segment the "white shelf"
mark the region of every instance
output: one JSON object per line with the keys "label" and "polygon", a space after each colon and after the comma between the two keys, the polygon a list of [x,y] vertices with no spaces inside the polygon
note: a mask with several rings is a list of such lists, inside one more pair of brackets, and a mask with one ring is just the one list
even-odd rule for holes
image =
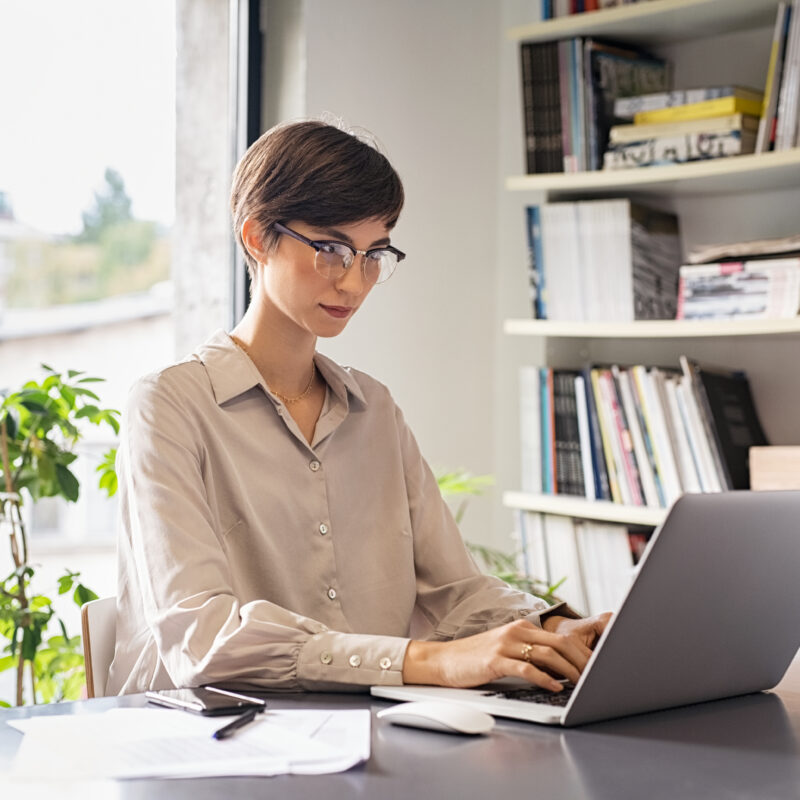
{"label": "white shelf", "polygon": [[667,513],[666,509],[646,507],[626,506],[605,501],[591,501],[576,497],[561,495],[546,495],[518,492],[504,492],[503,502],[506,507],[542,513],[626,524],[654,526],[660,525]]}
{"label": "white shelf", "polygon": [[517,41],[542,41],[579,36],[601,36],[625,42],[653,45],[701,37],[707,37],[734,31],[768,26],[774,22],[778,0],[651,0],[609,9],[579,14],[516,27],[508,31],[508,38]]}
{"label": "white shelf", "polygon": [[513,191],[544,192],[552,198],[582,196],[624,194],[635,192],[655,192],[674,195],[699,195],[722,194],[741,191],[752,192],[800,187],[800,147],[789,150],[723,158],[679,164],[608,171],[603,170],[573,173],[553,173],[512,176],[506,179],[506,188]]}
{"label": "white shelf", "polygon": [[744,336],[778,336],[782,337],[800,334],[800,317],[789,319],[765,320],[696,321],[655,320],[626,323],[600,322],[568,322],[528,319],[507,319],[504,324],[505,334],[549,338],[657,339],[709,338]]}

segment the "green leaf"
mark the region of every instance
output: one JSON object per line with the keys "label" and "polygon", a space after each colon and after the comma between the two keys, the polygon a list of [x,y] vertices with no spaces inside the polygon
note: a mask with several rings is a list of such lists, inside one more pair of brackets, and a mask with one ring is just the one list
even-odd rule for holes
{"label": "green leaf", "polygon": [[84,371],[80,371],[71,369],[67,372],[68,377],[71,379],[83,374],[84,374]]}
{"label": "green leaf", "polygon": [[101,382],[105,382],[105,378],[91,377],[84,377],[77,381],[77,383]]}
{"label": "green leaf", "polygon": [[4,419],[8,439],[12,440],[17,437],[19,426],[19,415],[14,409],[8,408],[5,414]]}
{"label": "green leaf", "polygon": [[58,579],[59,588],[58,589],[58,594],[64,594],[70,590],[74,584],[74,580],[72,575],[64,575]]}
{"label": "green leaf", "polygon": [[43,363],[40,363],[41,368],[52,373],[56,373],[57,374],[55,369],[54,369],[50,366],[42,362]]}
{"label": "green leaf", "polygon": [[62,385],[59,389],[59,393],[61,397],[68,405],[70,409],[75,407],[76,400],[76,396],[72,389],[67,386]]}
{"label": "green leaf", "polygon": [[7,656],[0,658],[0,672],[3,672],[17,665],[17,661],[16,657],[12,656]]}
{"label": "green leaf", "polygon": [[84,585],[79,583],[76,587],[73,597],[75,603],[79,606],[81,606],[92,600],[98,599],[98,595]]}
{"label": "green leaf", "polygon": [[76,418],[93,417],[101,413],[100,409],[94,405],[86,405],[76,412],[75,416]]}
{"label": "green leaf", "polygon": [[91,391],[85,388],[76,386],[71,388],[75,395],[86,396],[90,397],[95,400],[99,401],[98,395]]}
{"label": "green leaf", "polygon": [[79,493],[79,482],[72,472],[68,468],[62,464],[56,464],[56,475],[59,487],[66,499],[74,502],[78,499]]}

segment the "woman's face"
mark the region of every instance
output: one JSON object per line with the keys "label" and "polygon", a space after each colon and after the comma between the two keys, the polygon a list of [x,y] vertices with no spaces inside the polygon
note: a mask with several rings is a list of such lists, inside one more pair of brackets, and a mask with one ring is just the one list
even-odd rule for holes
{"label": "woman's face", "polygon": [[[353,265],[337,278],[324,277],[315,270],[316,251],[310,246],[285,234],[280,236],[277,246],[259,267],[254,299],[258,299],[277,312],[286,324],[320,337],[334,337],[342,331],[368,295],[374,284],[364,278],[361,255],[357,255]],[[372,219],[360,222],[326,227],[315,227],[299,221],[289,221],[285,227],[315,242],[320,240],[341,242],[361,251],[388,245],[390,232],[384,221]]]}

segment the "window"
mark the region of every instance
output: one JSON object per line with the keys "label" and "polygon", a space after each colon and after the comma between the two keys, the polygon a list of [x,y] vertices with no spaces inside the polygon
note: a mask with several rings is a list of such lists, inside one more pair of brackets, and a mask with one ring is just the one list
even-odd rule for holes
{"label": "window", "polygon": [[[4,121],[0,129],[0,389],[16,389],[26,380],[45,377],[38,365],[43,362],[60,371],[76,369],[107,380],[95,386],[102,406],[123,409],[128,388],[135,378],[174,359],[171,235],[174,216],[175,134],[175,0],[39,0],[35,3],[4,3],[0,9],[0,104]],[[113,544],[115,507],[98,488],[94,469],[109,446],[115,446],[112,430],[88,426],[73,470],[80,480],[81,496],[75,505],[55,500],[26,506],[32,545]]]}

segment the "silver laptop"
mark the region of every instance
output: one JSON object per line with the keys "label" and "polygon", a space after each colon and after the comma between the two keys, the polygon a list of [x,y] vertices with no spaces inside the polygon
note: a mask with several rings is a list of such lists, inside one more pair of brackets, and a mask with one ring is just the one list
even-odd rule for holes
{"label": "silver laptop", "polygon": [[800,491],[760,492],[735,491],[718,494],[689,494],[679,498],[652,537],[624,601],[602,635],[578,683],[555,695],[509,679],[474,689],[455,689],[429,686],[371,687],[374,696],[403,701],[436,699],[464,702],[491,714],[553,725],[569,726],[766,690],[779,683],[800,645]]}

